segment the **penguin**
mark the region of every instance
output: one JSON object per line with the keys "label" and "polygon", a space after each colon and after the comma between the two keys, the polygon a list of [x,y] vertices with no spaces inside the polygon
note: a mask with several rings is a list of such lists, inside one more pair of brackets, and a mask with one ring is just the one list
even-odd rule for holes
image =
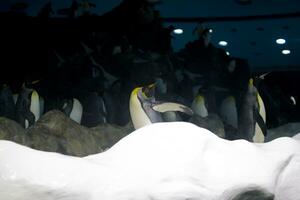
{"label": "penguin", "polygon": [[188,107],[184,105],[178,103],[168,102],[160,102],[155,100],[154,94],[155,88],[155,84],[152,84],[146,87],[138,87],[134,89],[131,93],[130,97],[129,106],[131,119],[133,123],[135,129],[138,129],[147,125],[158,122],[164,122],[162,115],[162,113],[173,111],[177,111],[185,113],[189,115],[193,115],[193,111]]}
{"label": "penguin", "polygon": [[0,91],[0,115],[1,117],[5,117],[10,119],[15,120],[15,103],[14,103],[12,91],[10,89],[5,83]]}
{"label": "penguin", "polygon": [[208,115],[208,111],[205,104],[205,100],[203,96],[199,94],[194,98],[194,99],[192,103],[192,108],[193,112],[199,116],[203,117],[207,117]]}
{"label": "penguin", "polygon": [[225,124],[227,124],[231,126],[236,129],[238,128],[238,114],[236,102],[235,98],[232,96],[227,96],[222,102],[219,110],[220,116]]}
{"label": "penguin", "polygon": [[194,99],[191,107],[193,111],[194,115],[190,118],[189,122],[190,122],[200,127],[205,128],[209,130],[220,137],[221,138],[225,138],[225,134],[224,127],[223,123],[220,117],[216,114],[211,113],[209,114],[205,100],[205,98],[202,94],[198,94]]}
{"label": "penguin", "polygon": [[27,128],[31,126],[39,119],[40,115],[40,106],[39,95],[37,91],[33,89],[27,87],[25,83],[22,86],[22,87],[21,91],[17,97],[16,106],[16,118],[17,122],[21,124],[24,128]]}
{"label": "penguin", "polygon": [[79,100],[75,98],[70,98],[72,99],[65,99],[62,107],[62,111],[71,119],[79,124],[81,124],[82,115],[83,111],[83,109],[82,105]]}
{"label": "penguin", "polygon": [[105,103],[103,97],[98,94],[97,92],[92,92],[94,93],[89,93],[80,99],[82,103],[83,107],[83,112],[81,124],[88,127],[94,127],[100,124],[107,123],[107,111]]}
{"label": "penguin", "polygon": [[[260,103],[258,99],[258,92],[256,88],[253,83],[253,79],[251,78],[248,83],[248,89],[243,98],[241,104],[239,111],[238,122],[238,137],[240,137],[249,141],[258,142],[264,142],[264,139],[266,135],[266,126],[262,116],[261,115],[259,111],[260,111]],[[257,131],[256,133],[256,125],[258,125],[262,131]]]}

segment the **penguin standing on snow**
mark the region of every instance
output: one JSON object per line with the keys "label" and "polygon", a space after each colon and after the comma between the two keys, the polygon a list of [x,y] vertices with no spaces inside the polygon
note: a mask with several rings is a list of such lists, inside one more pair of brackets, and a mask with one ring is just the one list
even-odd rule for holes
{"label": "penguin standing on snow", "polygon": [[4,84],[0,91],[0,115],[1,117],[5,117],[14,120],[15,118],[15,104],[13,99],[13,95],[12,92],[8,86]]}
{"label": "penguin standing on snow", "polygon": [[138,87],[133,90],[130,97],[129,107],[130,109],[130,115],[135,129],[138,129],[144,126],[154,123],[159,122],[163,122],[162,113],[173,111],[177,111],[185,113],[189,115],[193,115],[193,111],[188,107],[181,104],[169,102],[160,102],[156,101],[154,95],[155,87],[154,83],[146,87]]}
{"label": "penguin standing on snow", "polygon": [[[262,101],[259,101],[259,95],[257,90],[253,84],[253,79],[250,79],[249,82],[248,86],[248,90],[244,96],[242,100],[241,105],[239,111],[238,122],[238,137],[240,137],[243,139],[247,139],[248,141],[259,142],[263,142],[267,132],[267,129],[262,115],[265,115],[259,112],[264,110],[259,108],[262,106]],[[260,126],[259,127],[261,131],[257,131],[256,126]]]}
{"label": "penguin standing on snow", "polygon": [[39,119],[40,115],[40,108],[39,95],[36,90],[26,87],[25,83],[24,83],[20,92],[17,98],[16,105],[16,118],[17,122],[21,124],[24,128],[27,128],[31,126]]}

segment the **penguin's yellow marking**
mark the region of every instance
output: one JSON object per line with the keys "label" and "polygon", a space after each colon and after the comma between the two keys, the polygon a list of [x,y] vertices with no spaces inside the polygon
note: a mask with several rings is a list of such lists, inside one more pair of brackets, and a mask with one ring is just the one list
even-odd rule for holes
{"label": "penguin's yellow marking", "polygon": [[253,79],[251,78],[250,77],[248,85],[251,86],[253,86]]}
{"label": "penguin's yellow marking", "polygon": [[196,104],[200,103],[204,103],[204,97],[201,95],[197,95],[195,99],[195,103],[198,103]]}

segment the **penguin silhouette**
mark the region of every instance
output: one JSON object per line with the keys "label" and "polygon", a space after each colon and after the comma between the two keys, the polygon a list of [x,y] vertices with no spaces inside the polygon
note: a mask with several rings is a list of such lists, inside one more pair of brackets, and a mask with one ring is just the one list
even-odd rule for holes
{"label": "penguin silhouette", "polygon": [[12,92],[8,86],[4,84],[1,89],[0,92],[0,115],[1,117],[5,117],[10,119],[15,120],[15,105]]}
{"label": "penguin silhouette", "polygon": [[31,126],[39,119],[40,113],[40,107],[39,96],[36,90],[27,87],[25,83],[22,86],[21,90],[17,98],[16,105],[16,118],[17,122],[21,124],[24,128],[27,128]]}
{"label": "penguin silhouette", "polygon": [[162,113],[174,111],[177,112],[182,112],[192,116],[193,112],[189,107],[182,104],[170,102],[164,102],[156,101],[154,94],[155,88],[155,83],[145,87],[138,87],[133,90],[130,97],[129,108],[130,106],[130,115],[135,129],[138,129],[142,127],[153,123],[160,122],[164,122],[163,118]]}

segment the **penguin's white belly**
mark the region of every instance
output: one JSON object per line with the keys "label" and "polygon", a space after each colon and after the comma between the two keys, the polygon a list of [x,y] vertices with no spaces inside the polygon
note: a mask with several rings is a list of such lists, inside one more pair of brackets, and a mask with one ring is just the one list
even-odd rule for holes
{"label": "penguin's white belly", "polygon": [[30,110],[34,115],[35,116],[35,120],[36,122],[39,118],[41,114],[40,113],[40,99],[38,94],[34,89],[31,95],[31,99]]}
{"label": "penguin's white belly", "polygon": [[150,119],[147,115],[138,99],[136,98],[138,97],[131,97],[130,100],[129,107],[131,119],[135,129],[138,129],[147,125],[152,124],[151,120]]}
{"label": "penguin's white belly", "polygon": [[80,102],[75,97],[73,100],[73,108],[71,112],[69,117],[73,120],[77,122],[79,124],[81,124],[81,120],[83,111],[83,108]]}
{"label": "penguin's white belly", "polygon": [[[74,197],[81,196],[86,200],[141,200],[158,199],[171,200],[202,199],[211,200],[220,199],[224,192],[256,185],[280,196],[279,200],[287,200],[291,196],[300,194],[300,142],[291,138],[281,138],[265,144],[254,144],[243,140],[229,141],[221,139],[205,129],[183,122],[173,122],[169,123],[156,123],[139,129],[124,138],[106,152],[82,158],[77,158],[33,150],[13,143],[0,141],[0,185],[7,189],[2,191],[4,195],[10,193],[18,193],[18,187],[9,187],[12,182],[21,181],[22,187],[33,192],[45,188],[39,197],[31,200],[49,199],[70,200]],[[20,198],[6,198],[6,200],[30,200],[25,195]],[[289,190],[281,190],[287,185]],[[60,198],[53,197],[60,193]],[[40,184],[44,187],[36,187]]]}
{"label": "penguin's white belly", "polygon": [[131,118],[135,129],[138,129],[144,127],[144,126],[152,124],[151,120],[149,118],[146,114],[145,112],[136,111],[132,111],[135,113],[132,115],[131,114]]}

